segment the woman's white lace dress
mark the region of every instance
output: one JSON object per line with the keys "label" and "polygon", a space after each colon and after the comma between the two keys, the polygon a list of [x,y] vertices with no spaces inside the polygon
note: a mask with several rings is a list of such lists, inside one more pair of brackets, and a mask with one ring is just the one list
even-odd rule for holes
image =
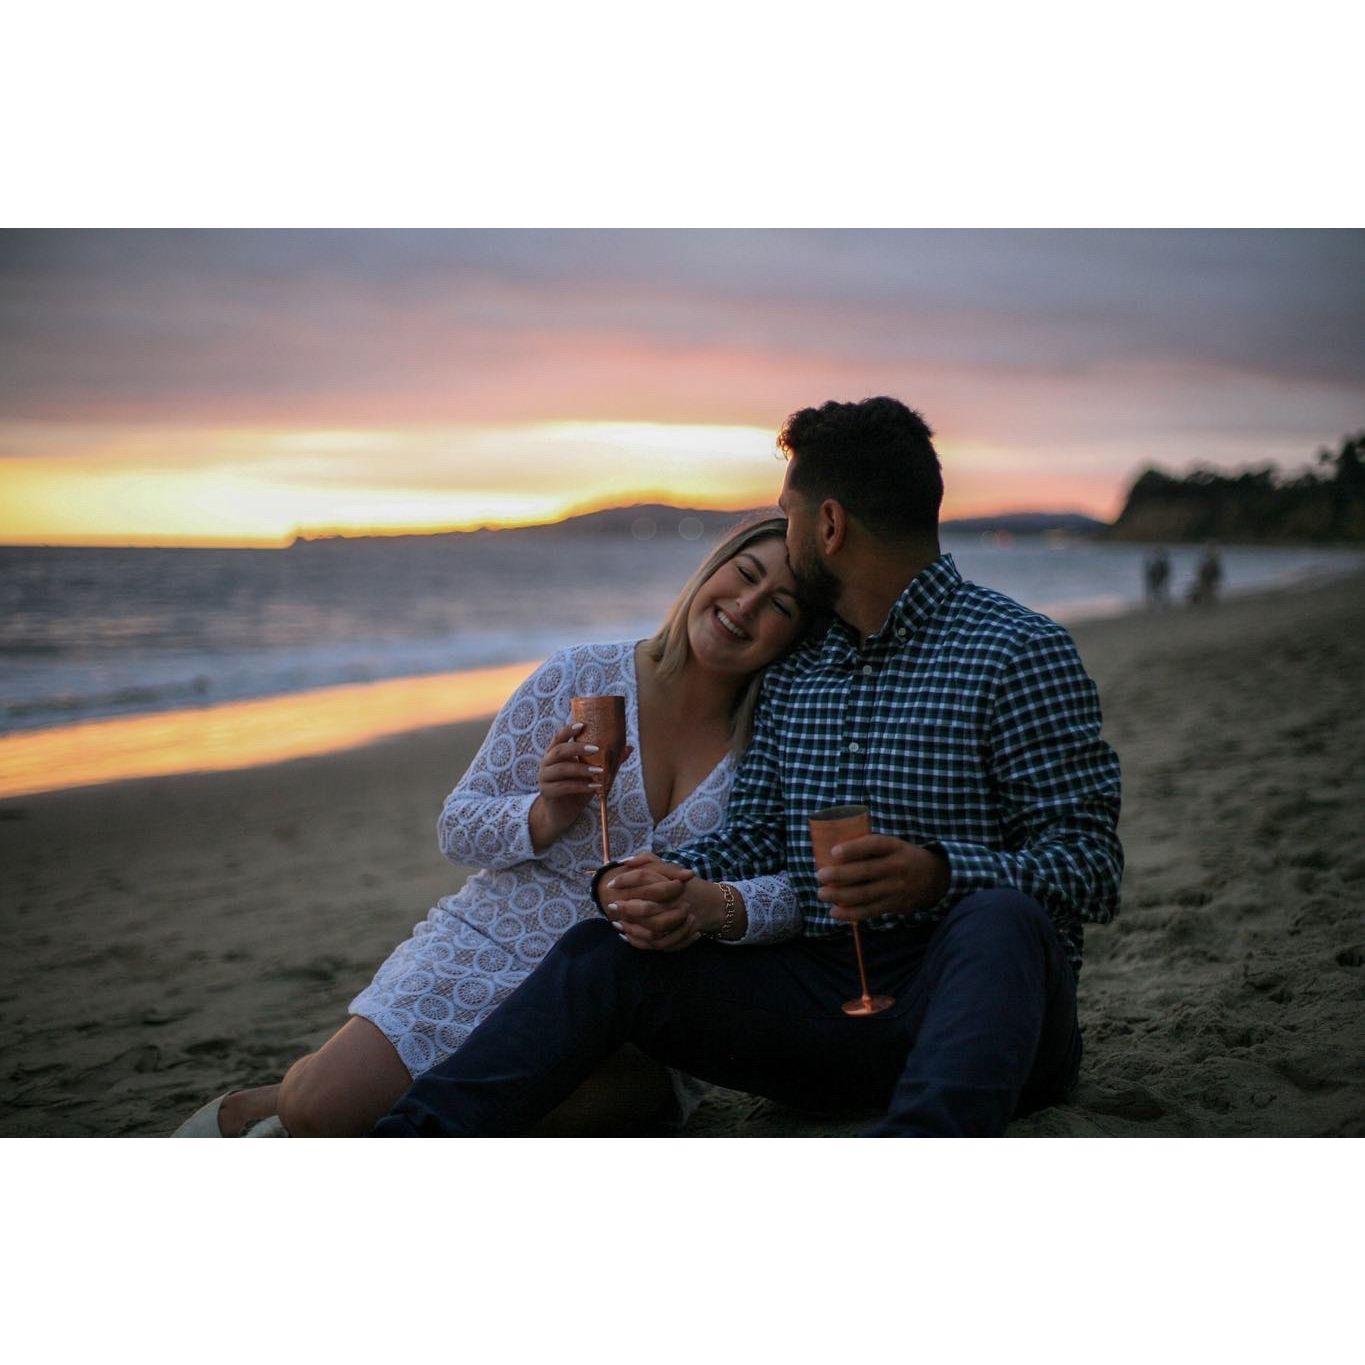
{"label": "woman's white lace dress", "polygon": [[[579,920],[597,917],[588,895],[589,880],[600,863],[600,834],[595,800],[559,840],[538,855],[532,848],[527,817],[537,795],[539,764],[556,731],[569,720],[572,696],[617,694],[625,697],[628,739],[634,751],[617,776],[609,797],[612,851],[618,858],[647,848],[663,853],[720,827],[734,772],[734,761],[728,754],[684,801],[655,826],[643,786],[638,733],[638,691],[633,642],[579,645],[556,653],[535,671],[504,705],[471,766],[444,803],[438,826],[440,849],[456,865],[480,867],[456,894],[443,898],[382,965],[371,984],[351,1001],[349,1012],[369,1019],[387,1036],[414,1077],[450,1055],[536,965],[564,931]],[[749,925],[743,943],[762,942],[791,917],[793,902],[787,878],[775,875],[737,884],[745,899]]]}

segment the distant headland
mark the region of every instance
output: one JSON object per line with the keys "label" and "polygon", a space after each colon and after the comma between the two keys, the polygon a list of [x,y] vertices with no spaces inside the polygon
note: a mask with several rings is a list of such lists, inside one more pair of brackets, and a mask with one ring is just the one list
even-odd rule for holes
{"label": "distant headland", "polygon": [[1108,534],[1116,540],[1143,542],[1193,542],[1215,540],[1224,543],[1257,544],[1285,543],[1358,544],[1365,540],[1365,431],[1343,439],[1339,451],[1320,450],[1316,464],[1289,476],[1270,464],[1230,473],[1197,467],[1181,478],[1153,468],[1144,471],[1133,484],[1123,509]]}

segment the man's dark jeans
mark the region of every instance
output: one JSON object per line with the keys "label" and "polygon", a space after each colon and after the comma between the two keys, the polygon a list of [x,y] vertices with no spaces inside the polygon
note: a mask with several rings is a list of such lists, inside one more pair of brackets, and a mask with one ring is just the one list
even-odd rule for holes
{"label": "man's dark jeans", "polygon": [[725,947],[705,941],[675,954],[640,951],[622,942],[606,921],[583,922],[568,931],[535,971],[454,1055],[420,1077],[375,1129],[375,1136],[492,1136],[525,1133],[626,1041],[672,1067],[724,1086],[810,1110],[885,1110],[868,1136],[985,1136],[1001,1134],[1012,1115],[1061,1100],[1076,1081],[1081,1049],[1073,974],[1047,915],[1036,902],[1014,891],[996,890],[968,895],[933,929],[910,926],[862,935],[870,988],[896,996],[895,1006],[878,1016],[849,1018],[839,1004],[857,993],[856,966],[848,935],[798,939],[767,947]]}

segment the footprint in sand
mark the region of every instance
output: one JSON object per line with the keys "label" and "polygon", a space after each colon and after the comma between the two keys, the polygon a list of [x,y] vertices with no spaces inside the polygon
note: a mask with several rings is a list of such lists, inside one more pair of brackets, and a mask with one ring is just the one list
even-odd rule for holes
{"label": "footprint in sand", "polygon": [[1341,1081],[1320,1074],[1322,1058],[1282,1059],[1274,1064],[1274,1070],[1301,1091],[1310,1093],[1341,1089]]}
{"label": "footprint in sand", "polygon": [[338,959],[327,958],[307,963],[283,967],[266,974],[269,978],[274,980],[333,984],[346,964]]}
{"label": "footprint in sand", "polygon": [[236,1045],[235,1040],[227,1038],[211,1038],[184,1045],[180,1051],[195,1057],[207,1056],[212,1057],[223,1057],[233,1050]]}
{"label": "footprint in sand", "polygon": [[1168,1105],[1150,1090],[1141,1086],[1131,1086],[1119,1091],[1106,1091],[1089,1088],[1078,1100],[1086,1110],[1112,1117],[1141,1122],[1163,1118],[1171,1111]]}
{"label": "footprint in sand", "polygon": [[1208,904],[1212,899],[1212,894],[1208,889],[1200,887],[1183,888],[1176,892],[1173,898],[1175,904],[1189,908],[1196,908]]}
{"label": "footprint in sand", "polygon": [[1247,970],[1244,977],[1245,983],[1250,990],[1260,994],[1275,1003],[1283,1005],[1293,1001],[1294,993],[1283,974],[1275,971],[1255,971]]}

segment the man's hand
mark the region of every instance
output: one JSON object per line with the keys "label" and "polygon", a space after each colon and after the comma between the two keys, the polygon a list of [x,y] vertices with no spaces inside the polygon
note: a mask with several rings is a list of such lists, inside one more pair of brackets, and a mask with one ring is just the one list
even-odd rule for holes
{"label": "man's hand", "polygon": [[694,874],[688,869],[664,862],[651,852],[631,857],[600,886],[599,895],[608,918],[632,947],[657,951],[674,951],[691,946],[701,936],[695,914],[686,899],[687,886]]}
{"label": "man's hand", "polygon": [[949,868],[945,858],[922,847],[888,836],[874,834],[846,841],[831,850],[831,865],[818,871],[819,900],[833,907],[830,913],[837,921],[854,922],[885,914],[904,914],[934,906],[949,891]]}

